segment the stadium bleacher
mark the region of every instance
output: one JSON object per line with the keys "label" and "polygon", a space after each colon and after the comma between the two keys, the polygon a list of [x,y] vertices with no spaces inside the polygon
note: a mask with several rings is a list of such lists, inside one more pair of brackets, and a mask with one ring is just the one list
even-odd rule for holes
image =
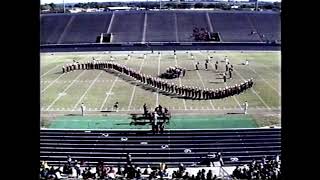
{"label": "stadium bleacher", "polygon": [[[56,15],[49,14],[41,15],[41,44],[72,43],[95,43],[97,34],[106,33],[109,26],[111,26],[110,33],[114,34],[112,42],[116,43],[137,42],[142,42],[144,38],[145,42],[190,42],[194,41],[191,37],[194,26],[204,27],[210,29],[208,20],[210,20],[213,31],[219,32],[223,42],[260,42],[265,40],[261,37],[263,33],[267,38],[275,40],[280,40],[280,13],[250,12],[209,12],[209,18],[205,16],[207,12],[181,11],[120,11],[114,13],[114,18],[112,24],[110,19],[112,13],[108,12],[98,13],[62,14]],[[145,21],[145,14],[147,14],[146,28],[145,36],[143,37]],[[258,33],[250,34],[253,32],[260,32]]]}
{"label": "stadium bleacher", "polygon": [[198,29],[203,28],[207,29],[207,31],[209,31],[209,27],[208,23],[206,19],[206,13],[204,12],[178,12],[176,13],[177,17],[177,26],[179,38],[180,43],[181,42],[188,42],[195,41],[194,38],[191,37],[193,28],[197,27]]}
{"label": "stadium bleacher", "polygon": [[176,37],[175,30],[173,27],[175,27],[174,16],[174,12],[170,12],[163,14],[162,14],[155,12],[148,12],[147,22],[146,37],[146,41],[149,42],[158,42],[165,41],[167,42],[176,41]]}
{"label": "stadium bleacher", "polygon": [[60,37],[69,21],[72,16],[70,15],[52,15],[48,16],[44,16],[41,18],[40,25],[41,28],[40,41],[41,44],[57,44]]}
{"label": "stadium bleacher", "polygon": [[265,40],[273,41],[276,40],[281,40],[281,30],[280,15],[278,14],[274,14],[270,13],[272,14],[256,14],[253,16],[248,16],[251,18],[249,18],[256,27],[256,29],[260,34],[265,36],[264,39]]}
{"label": "stadium bleacher", "polygon": [[74,20],[72,22],[66,32],[61,42],[63,44],[67,44],[76,42],[78,43],[95,42],[98,35],[99,37],[101,33],[102,33],[106,32],[108,28],[111,18],[112,14],[111,13],[108,13],[104,14],[94,14],[86,16],[86,15],[75,16]]}
{"label": "stadium bleacher", "polygon": [[132,12],[128,14],[127,12],[123,12],[119,11],[120,12],[115,12],[115,14],[113,22],[110,26],[111,26],[111,32],[113,35],[113,41],[111,42],[141,42],[142,40],[142,35],[144,20],[145,13],[136,12]]}
{"label": "stadium bleacher", "polygon": [[227,42],[259,42],[260,40],[259,36],[255,35],[251,35],[251,31],[255,31],[254,27],[248,20],[248,16],[251,16],[255,14],[253,13],[209,13],[210,15],[211,22],[215,28],[216,31],[220,33],[220,34],[222,41]]}
{"label": "stadium bleacher", "polygon": [[[131,153],[134,164],[141,166],[153,165],[157,165],[164,160],[167,165],[173,167],[181,163],[189,166],[199,162],[208,152],[222,152],[224,164],[228,166],[241,165],[248,163],[255,159],[260,159],[265,156],[270,157],[281,153],[280,136],[280,129],[276,128],[261,128],[259,129],[236,129],[214,130],[185,130],[167,131],[162,135],[152,135],[151,131],[141,130],[124,131],[118,130],[94,130],[87,132],[83,130],[41,130],[40,135],[40,159],[46,161],[51,165],[61,165],[69,154],[75,159],[88,161],[91,164],[96,164],[99,160],[103,160],[111,165],[126,164],[126,153]],[[121,137],[127,137],[128,141],[121,141]],[[190,149],[192,153],[185,153],[184,149]],[[235,157],[239,159],[236,161],[231,159]],[[108,134],[107,137],[102,134]],[[165,144],[169,146],[164,148]]]}

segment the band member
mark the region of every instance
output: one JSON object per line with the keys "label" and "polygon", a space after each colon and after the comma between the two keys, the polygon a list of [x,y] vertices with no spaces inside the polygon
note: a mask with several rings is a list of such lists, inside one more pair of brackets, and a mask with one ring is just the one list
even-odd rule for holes
{"label": "band member", "polygon": [[198,61],[195,65],[196,70],[200,70],[198,68],[199,63]]}
{"label": "band member", "polygon": [[216,61],[215,65],[215,69],[217,72],[218,68],[218,61]]}

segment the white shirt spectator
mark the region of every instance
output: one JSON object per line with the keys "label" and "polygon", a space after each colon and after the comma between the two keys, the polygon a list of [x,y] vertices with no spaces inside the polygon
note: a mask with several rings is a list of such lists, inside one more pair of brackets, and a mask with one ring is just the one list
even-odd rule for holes
{"label": "white shirt spectator", "polygon": [[158,119],[156,119],[160,116],[156,113],[154,115],[154,124],[157,125],[157,123]]}
{"label": "white shirt spectator", "polygon": [[57,178],[57,179],[61,179],[62,177],[59,171],[58,170],[55,174]]}
{"label": "white shirt spectator", "polygon": [[152,170],[150,167],[150,165],[148,165],[147,170],[147,174],[151,174]]}

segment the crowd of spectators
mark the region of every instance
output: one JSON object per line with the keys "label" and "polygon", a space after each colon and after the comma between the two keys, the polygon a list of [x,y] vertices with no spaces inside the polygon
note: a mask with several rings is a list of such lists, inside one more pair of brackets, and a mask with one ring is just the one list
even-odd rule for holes
{"label": "crowd of spectators", "polygon": [[[72,161],[69,156],[67,162],[61,167],[48,166],[46,162],[41,162],[40,167],[39,179],[44,180],[52,180],[68,178],[91,179],[162,179],[169,178],[168,167],[163,161],[158,168],[151,168],[149,164],[143,171],[139,166],[133,164],[129,158],[125,166],[120,165],[116,168],[107,165],[102,161],[98,162],[94,168],[87,166],[85,162],[79,162],[76,160]],[[276,157],[269,160],[263,158],[261,162],[254,161],[250,164],[239,167],[238,165],[230,176],[234,179],[246,179],[277,180],[282,178],[280,168],[281,162],[278,155]],[[219,178],[213,174],[212,170],[206,170],[204,169],[200,170],[195,174],[190,174],[190,172],[186,171],[186,167],[181,163],[177,170],[173,171],[170,179],[197,180],[218,180]],[[215,161],[219,160],[217,153],[215,156]],[[213,157],[213,154],[209,155]]]}
{"label": "crowd of spectators", "polygon": [[241,168],[237,166],[235,170],[233,171],[232,176],[233,178],[238,179],[249,179],[270,180],[278,180],[282,179],[281,172],[281,163],[280,158],[281,157],[277,156],[276,157],[269,160],[267,160],[265,156],[259,164],[257,161],[253,160],[250,165],[245,165]]}
{"label": "crowd of spectators", "polygon": [[194,29],[193,27],[193,32],[192,37],[193,37],[195,41],[209,41],[210,39],[209,33],[207,29],[203,28],[203,27],[199,29],[200,28],[195,27]]}

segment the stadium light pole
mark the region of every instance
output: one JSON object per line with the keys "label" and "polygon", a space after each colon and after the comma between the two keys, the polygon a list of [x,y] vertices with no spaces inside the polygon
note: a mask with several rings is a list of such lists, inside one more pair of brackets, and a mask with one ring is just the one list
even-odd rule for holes
{"label": "stadium light pole", "polygon": [[255,7],[256,5],[255,10],[258,11],[258,0],[256,0]]}
{"label": "stadium light pole", "polygon": [[65,0],[63,0],[63,13],[65,13]]}

